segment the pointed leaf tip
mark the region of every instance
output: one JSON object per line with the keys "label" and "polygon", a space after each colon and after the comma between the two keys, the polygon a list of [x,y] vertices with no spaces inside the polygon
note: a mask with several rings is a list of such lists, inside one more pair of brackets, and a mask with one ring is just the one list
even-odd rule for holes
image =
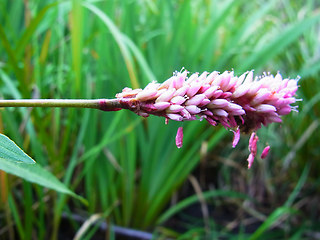
{"label": "pointed leaf tip", "polygon": [[18,146],[10,139],[6,136],[2,134],[0,134],[0,158],[4,159],[5,160],[13,162],[20,163],[34,164],[36,162],[29,156]]}

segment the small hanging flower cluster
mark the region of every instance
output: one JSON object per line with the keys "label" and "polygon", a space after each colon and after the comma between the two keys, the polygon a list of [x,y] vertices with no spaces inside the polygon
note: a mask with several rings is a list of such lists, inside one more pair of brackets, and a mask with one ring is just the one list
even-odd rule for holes
{"label": "small hanging flower cluster", "polygon": [[[258,138],[254,132],[262,126],[274,122],[281,122],[281,116],[289,114],[294,108],[289,105],[297,101],[294,96],[298,88],[296,79],[283,79],[279,73],[275,76],[267,74],[254,78],[253,71],[247,72],[238,77],[232,72],[225,72],[221,74],[215,71],[211,73],[205,72],[200,75],[195,73],[188,77],[188,71],[175,72],[172,77],[162,83],[152,82],[147,85],[144,89],[138,89],[124,88],[122,92],[116,95],[122,107],[130,110],[141,116],[146,117],[150,114],[165,117],[167,122],[169,119],[177,121],[205,120],[214,127],[219,123],[226,128],[231,129],[234,133],[233,147],[237,146],[240,136],[240,132],[247,133],[252,133],[249,143],[250,154],[248,158],[248,167],[250,168],[257,151],[257,144]],[[183,131],[181,126],[177,131],[176,142],[178,149],[182,146]],[[269,147],[266,147],[262,153],[263,159],[268,153]]]}

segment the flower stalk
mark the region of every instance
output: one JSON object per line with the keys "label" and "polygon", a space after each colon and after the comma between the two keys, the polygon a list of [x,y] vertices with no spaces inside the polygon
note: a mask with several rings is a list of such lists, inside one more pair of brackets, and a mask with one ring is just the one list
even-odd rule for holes
{"label": "flower stalk", "polygon": [[19,99],[15,100],[0,100],[0,107],[50,107],[71,108],[69,107],[76,108],[88,108],[97,109],[105,111],[116,111],[122,109],[122,107],[118,99]]}

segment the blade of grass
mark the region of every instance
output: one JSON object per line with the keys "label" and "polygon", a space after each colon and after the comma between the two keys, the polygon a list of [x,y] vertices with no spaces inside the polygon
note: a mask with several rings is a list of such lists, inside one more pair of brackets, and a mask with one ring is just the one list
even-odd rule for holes
{"label": "blade of grass", "polygon": [[51,9],[59,4],[66,4],[59,1],[56,1],[44,7],[37,15],[34,19],[33,18],[23,34],[18,41],[16,45],[15,51],[14,51],[16,56],[19,58],[24,52],[25,48],[37,29],[42,22],[42,21],[45,17],[46,13]]}
{"label": "blade of grass", "polygon": [[19,68],[17,59],[15,54],[12,48],[10,43],[7,38],[6,34],[1,24],[0,25],[0,38],[4,48],[7,53],[9,59],[9,63],[10,61],[14,70],[15,76],[16,74],[17,79],[22,80],[22,70]]}
{"label": "blade of grass", "polygon": [[82,10],[81,1],[76,0],[72,0],[71,22],[70,24],[71,26],[71,43],[72,61],[72,65],[75,78],[75,87],[73,88],[75,91],[73,96],[79,96],[80,93],[82,88],[81,79],[82,54],[82,41],[83,15]]}
{"label": "blade of grass", "polygon": [[249,240],[255,240],[260,238],[262,234],[263,234],[269,229],[280,221],[285,215],[291,214],[295,212],[290,208],[286,207],[283,206],[276,209],[263,223],[248,239]]}
{"label": "blade of grass", "polygon": [[258,21],[268,13],[275,4],[275,3],[279,1],[274,0],[270,1],[266,4],[262,3],[264,5],[257,11],[253,12],[253,14],[246,19],[248,20],[243,23],[241,20],[237,31],[231,38],[230,37],[228,43],[226,44],[224,48],[225,50],[219,59],[218,64],[215,68],[220,69],[228,62],[226,61],[230,60],[232,54],[238,50],[240,41],[244,42],[248,41],[248,37],[249,39],[252,33],[253,35],[253,29],[255,29]]}
{"label": "blade of grass", "polygon": [[[70,185],[72,175],[77,164],[78,160],[78,156],[79,150],[85,134],[89,121],[88,122],[89,119],[90,111],[83,110],[83,115],[81,119],[82,124],[73,150],[72,153],[68,167],[67,167],[63,182],[66,186]],[[51,238],[53,240],[57,239],[58,235],[58,230],[63,207],[64,207],[65,203],[67,199],[65,195],[60,196],[55,206],[55,207],[53,223],[53,232]]]}
{"label": "blade of grass", "polygon": [[23,201],[24,208],[23,212],[24,222],[25,236],[24,234],[25,239],[31,239],[32,237],[32,228],[35,217],[34,213],[31,206],[32,206],[32,189],[31,184],[25,181],[23,181],[23,190],[24,194]]}
{"label": "blade of grass", "polygon": [[282,51],[298,38],[302,34],[320,20],[320,14],[316,14],[313,16],[309,17],[290,25],[275,38],[274,38],[265,46],[260,46],[260,49],[255,49],[255,52],[245,61],[239,66],[240,71],[245,71],[249,69],[254,69],[259,66],[263,66],[264,64]]}
{"label": "blade of grass", "polygon": [[156,80],[156,78],[145,58],[139,49],[130,38],[125,35],[122,35],[122,37],[127,46],[129,47],[137,59],[137,60],[140,65],[146,76],[148,81],[143,82],[144,86],[145,85],[154,80]]}
{"label": "blade of grass", "polygon": [[293,203],[295,199],[296,199],[298,195],[305,183],[307,179],[310,169],[310,164],[306,164],[298,182],[296,185],[296,186],[288,198],[284,205],[284,206],[290,208]]}
{"label": "blade of grass", "polygon": [[98,154],[102,152],[103,148],[107,146],[109,144],[117,140],[135,128],[135,126],[141,122],[141,119],[139,118],[121,131],[115,133],[115,130],[119,128],[117,127],[112,127],[117,125],[117,121],[121,120],[122,115],[124,114],[119,113],[116,118],[116,120],[112,122],[112,124],[109,129],[104,135],[101,141],[95,146],[90,149],[81,157],[79,161],[83,161],[90,158],[95,158]]}
{"label": "blade of grass", "polygon": [[214,39],[214,37],[219,27],[224,25],[224,22],[229,15],[232,9],[242,2],[243,1],[233,1],[231,0],[226,2],[225,1],[224,5],[220,11],[216,13],[212,13],[210,21],[210,23],[205,29],[203,34],[201,34],[200,38],[196,41],[192,51],[191,56],[193,56],[193,59],[197,59],[197,55],[198,57],[200,53],[206,52],[207,48],[207,43],[211,42],[207,40],[210,39]]}
{"label": "blade of grass", "polygon": [[[189,173],[195,166],[199,159],[195,154],[199,148],[201,141],[209,136],[210,132],[208,131],[202,134],[198,139],[197,137],[197,142],[192,141],[193,137],[186,135],[186,139],[190,139],[193,143],[190,148],[188,152],[183,156],[179,156],[173,157],[169,161],[175,161],[172,159],[178,159],[174,162],[176,162],[176,166],[171,168],[164,172],[168,174],[162,174],[163,180],[158,188],[153,188],[158,190],[156,192],[156,194],[150,196],[149,200],[151,204],[146,215],[144,219],[144,226],[148,225],[149,221],[153,220],[159,212],[161,208],[168,199],[170,195],[176,187],[180,185],[182,181],[186,178]],[[221,135],[217,135],[217,138],[221,137]],[[191,134],[194,131],[190,131]]]}
{"label": "blade of grass", "polygon": [[23,225],[20,218],[18,209],[16,204],[11,194],[9,194],[9,196],[8,201],[11,212],[13,216],[14,221],[17,227],[17,231],[20,239],[25,239],[25,231],[23,227]]}
{"label": "blade of grass", "polygon": [[[171,207],[159,216],[156,223],[160,225],[167,221],[171,217],[179,212],[193,204],[198,203],[199,199],[197,195],[192,195],[194,196],[188,197],[179,202],[175,205]],[[241,193],[238,193],[233,191],[217,190],[213,190],[211,191],[203,192],[203,196],[205,200],[216,197],[238,198],[244,199],[248,199],[250,198],[246,195]]]}
{"label": "blade of grass", "polygon": [[122,34],[116,26],[108,16],[103,12],[99,9],[93,5],[87,2],[86,3],[82,3],[82,5],[92,12],[98,17],[102,20],[102,21],[108,28],[114,39],[117,43],[119,47],[125,62],[130,78],[132,87],[134,88],[138,88],[139,87],[139,83],[138,83],[132,58],[130,53],[125,44],[123,40]]}

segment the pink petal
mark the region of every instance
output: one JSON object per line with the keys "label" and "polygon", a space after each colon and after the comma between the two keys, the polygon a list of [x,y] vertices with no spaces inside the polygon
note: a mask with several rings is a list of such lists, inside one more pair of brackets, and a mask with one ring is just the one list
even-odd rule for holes
{"label": "pink petal", "polygon": [[240,105],[233,103],[228,103],[228,105],[226,107],[227,110],[232,112],[235,111],[242,111],[240,112],[244,111]]}
{"label": "pink petal", "polygon": [[227,91],[229,89],[229,85],[231,78],[233,75],[233,74],[231,71],[230,73],[226,71],[227,72],[225,72],[221,75],[222,77],[220,84],[220,87],[223,91]]}
{"label": "pink petal", "polygon": [[185,109],[183,109],[180,113],[180,115],[181,113],[185,121],[186,120],[192,120],[191,117],[192,117],[190,113]]}
{"label": "pink petal", "polygon": [[257,142],[259,139],[255,132],[253,132],[250,137],[249,142],[249,150],[255,157],[257,150]]}
{"label": "pink petal", "polygon": [[228,114],[225,110],[221,109],[215,109],[211,111],[215,114],[215,115],[223,117],[227,117],[228,115]]}
{"label": "pink petal", "polygon": [[229,102],[228,100],[224,99],[214,99],[216,100],[212,100],[208,105],[209,108],[223,108],[227,106],[228,106]]}
{"label": "pink petal", "polygon": [[188,97],[192,97],[198,92],[202,85],[202,83],[200,82],[195,82],[193,83],[192,83],[187,91],[187,93],[186,93]]}
{"label": "pink petal", "polygon": [[184,86],[178,89],[177,90],[174,94],[174,96],[184,96],[189,88],[189,86]]}
{"label": "pink petal", "polygon": [[183,86],[184,83],[188,72],[186,71],[182,72],[184,73],[178,73],[175,79],[173,79],[173,87],[177,89],[178,89]]}
{"label": "pink petal", "polygon": [[177,113],[184,109],[184,107],[180,105],[173,105],[169,106],[166,110],[167,113]]}
{"label": "pink petal", "polygon": [[277,109],[273,106],[268,104],[261,104],[256,107],[255,108],[257,112],[262,113],[275,112],[276,110]]}
{"label": "pink petal", "polygon": [[254,157],[256,157],[251,153],[250,153],[247,160],[248,162],[248,169],[250,169],[254,161]]}
{"label": "pink petal", "polygon": [[154,106],[158,111],[161,111],[169,107],[170,105],[170,103],[166,102],[157,102],[159,103],[155,103]]}
{"label": "pink petal", "polygon": [[286,115],[290,113],[291,111],[291,107],[290,106],[286,106],[282,108],[277,111],[278,114],[281,115]]}
{"label": "pink petal", "polygon": [[183,144],[183,127],[179,127],[177,131],[176,137],[175,139],[177,148],[181,148]]}
{"label": "pink petal", "polygon": [[238,143],[240,139],[240,129],[239,128],[235,131],[233,131],[234,135],[232,146],[234,149]]}
{"label": "pink petal", "polygon": [[217,125],[217,122],[215,121],[210,117],[208,117],[204,118],[207,120],[210,125],[215,126]]}
{"label": "pink petal", "polygon": [[211,87],[204,92],[204,93],[208,99],[210,99],[218,89],[220,87],[216,86],[211,86]]}
{"label": "pink petal", "polygon": [[282,121],[282,119],[278,116],[268,116],[268,118],[267,118],[270,122],[274,122],[281,123]]}
{"label": "pink petal", "polygon": [[186,110],[191,114],[197,114],[201,112],[201,109],[198,107],[194,105],[188,105],[190,106],[186,106]]}
{"label": "pink petal", "polygon": [[222,90],[219,90],[215,91],[211,98],[216,98],[220,97],[223,93],[223,91]]}
{"label": "pink petal", "polygon": [[250,71],[247,75],[243,83],[244,84],[248,84],[252,83],[253,79],[253,71]]}
{"label": "pink petal", "polygon": [[198,104],[199,107],[201,107],[205,106],[210,103],[210,100],[206,98],[204,99],[203,99],[201,103]]}
{"label": "pink petal", "polygon": [[168,102],[173,96],[175,92],[175,89],[173,88],[171,89],[169,89],[162,94],[156,99],[156,103],[159,102]]}
{"label": "pink petal", "polygon": [[172,120],[177,121],[182,121],[183,119],[183,117],[179,114],[173,113],[169,113],[165,115]]}
{"label": "pink petal", "polygon": [[186,101],[187,100],[183,97],[181,96],[176,96],[171,99],[171,103],[177,104],[180,105]]}
{"label": "pink petal", "polygon": [[207,76],[207,77],[205,81],[207,83],[212,84],[212,83],[217,76],[218,76],[219,72],[215,71],[211,73]]}
{"label": "pink petal", "polygon": [[206,97],[204,94],[198,94],[196,95],[185,102],[185,105],[197,105],[203,101]]}
{"label": "pink petal", "polygon": [[186,83],[190,84],[198,78],[199,73],[194,73],[187,79]]}
{"label": "pink petal", "polygon": [[264,88],[262,89],[260,89],[254,97],[252,101],[251,100],[251,105],[257,105],[261,103],[265,100],[271,95],[271,91],[268,90]]}
{"label": "pink petal", "polygon": [[270,148],[270,146],[268,146],[264,148],[262,152],[261,157],[262,159],[266,158],[269,152]]}
{"label": "pink petal", "polygon": [[239,85],[233,93],[232,96],[234,98],[238,98],[246,94],[249,90],[249,86],[247,85],[240,85],[240,87]]}

